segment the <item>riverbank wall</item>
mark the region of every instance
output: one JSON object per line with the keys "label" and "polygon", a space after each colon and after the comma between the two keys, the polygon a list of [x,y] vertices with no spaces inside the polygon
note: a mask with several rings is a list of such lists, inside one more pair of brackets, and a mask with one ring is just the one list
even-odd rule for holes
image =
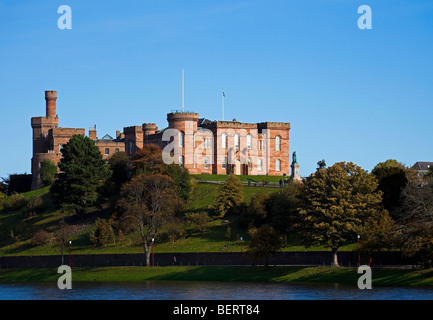
{"label": "riverbank wall", "polygon": [[[104,267],[127,266],[146,266],[146,259],[144,254],[64,254],[63,259],[61,255],[17,256],[6,256],[0,257],[0,268],[34,268],[57,267],[63,264],[67,265],[71,264],[72,267]],[[244,252],[228,252],[226,253],[156,253],[150,257],[150,264],[156,266],[235,266],[242,265],[249,266],[254,264],[250,257]],[[268,259],[268,264],[278,266],[328,266],[332,265],[332,253],[324,251],[302,251],[297,252],[283,252],[272,255]],[[370,264],[373,266],[414,266],[418,264],[416,259],[403,259],[399,252],[387,252],[380,256],[366,257],[361,257],[360,264]],[[351,267],[358,266],[359,257],[356,252],[338,252],[338,258],[340,266]],[[263,265],[266,261],[262,261],[256,265]]]}

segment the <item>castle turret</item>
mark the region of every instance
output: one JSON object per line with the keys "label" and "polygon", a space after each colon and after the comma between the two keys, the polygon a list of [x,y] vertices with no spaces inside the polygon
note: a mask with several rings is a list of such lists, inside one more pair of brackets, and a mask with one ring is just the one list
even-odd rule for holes
{"label": "castle turret", "polygon": [[49,118],[57,118],[56,109],[57,91],[45,91],[46,109],[46,117]]}

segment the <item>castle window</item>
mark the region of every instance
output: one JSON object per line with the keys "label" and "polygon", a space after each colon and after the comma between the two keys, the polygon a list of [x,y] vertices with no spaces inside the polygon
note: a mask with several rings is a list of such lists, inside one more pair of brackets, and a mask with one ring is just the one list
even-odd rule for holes
{"label": "castle window", "polygon": [[260,171],[262,171],[262,160],[263,159],[259,158],[257,164],[257,169]]}
{"label": "castle window", "polygon": [[109,155],[109,148],[105,148],[105,155]]}
{"label": "castle window", "polygon": [[250,134],[248,134],[247,137],[247,148],[249,151],[252,147],[252,139]]}
{"label": "castle window", "polygon": [[277,151],[281,150],[281,138],[280,136],[276,136],[276,141],[275,139],[276,143],[276,149]]}
{"label": "castle window", "polygon": [[182,147],[184,147],[184,138],[185,134],[184,132],[180,132],[179,146]]}
{"label": "castle window", "polygon": [[276,171],[281,171],[281,164],[279,159],[277,159],[276,162]]}
{"label": "castle window", "polygon": [[115,153],[118,153],[119,152],[119,148],[115,148]]}
{"label": "castle window", "polygon": [[252,170],[252,162],[251,158],[248,158],[248,169],[251,170]]}
{"label": "castle window", "polygon": [[193,147],[196,148],[196,133],[197,135],[196,131],[193,135]]}
{"label": "castle window", "polygon": [[239,149],[239,134],[235,134],[234,137],[234,141],[235,149]]}
{"label": "castle window", "polygon": [[227,168],[227,158],[225,157],[223,157],[222,162],[222,168],[225,169]]}
{"label": "castle window", "polygon": [[222,136],[222,148],[226,149],[227,147],[227,134],[223,133]]}
{"label": "castle window", "polygon": [[258,150],[262,150],[263,144],[262,140],[258,140]]}
{"label": "castle window", "polygon": [[204,159],[204,167],[205,169],[209,169],[209,159],[210,158],[206,157]]}
{"label": "castle window", "polygon": [[131,140],[129,142],[129,154],[132,155],[133,144]]}
{"label": "castle window", "polygon": [[180,156],[179,159],[179,163],[181,167],[184,167],[184,156]]}
{"label": "castle window", "polygon": [[62,147],[63,148],[61,144],[59,144],[59,153],[63,152],[62,151]]}

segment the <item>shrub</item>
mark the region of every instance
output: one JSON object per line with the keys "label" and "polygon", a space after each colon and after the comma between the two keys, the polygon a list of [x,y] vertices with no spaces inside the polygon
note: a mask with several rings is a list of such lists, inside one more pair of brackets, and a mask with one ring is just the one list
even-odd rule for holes
{"label": "shrub", "polygon": [[188,214],[186,218],[188,222],[188,224],[193,226],[199,230],[200,232],[204,232],[205,231],[208,224],[211,220],[207,212],[200,212],[196,213],[192,213]]}
{"label": "shrub", "polygon": [[53,184],[56,175],[58,170],[56,164],[50,160],[46,159],[42,161],[40,171],[41,178],[45,186],[47,186]]}
{"label": "shrub", "polygon": [[92,231],[89,236],[92,243],[97,246],[107,246],[110,242],[110,241],[114,242],[115,237],[114,235],[114,231],[109,221],[102,219],[98,218],[95,223],[95,225]]}
{"label": "shrub", "polygon": [[13,194],[13,195],[9,197],[9,201],[7,205],[9,209],[13,211],[18,210],[22,208],[26,205],[27,202],[22,194]]}
{"label": "shrub", "polygon": [[30,199],[26,206],[26,214],[28,217],[40,213],[44,210],[45,206],[42,197],[38,196],[37,196]]}
{"label": "shrub", "polygon": [[39,246],[43,245],[47,243],[49,238],[49,233],[43,230],[39,230],[41,231],[36,232],[31,239],[31,244],[35,246]]}

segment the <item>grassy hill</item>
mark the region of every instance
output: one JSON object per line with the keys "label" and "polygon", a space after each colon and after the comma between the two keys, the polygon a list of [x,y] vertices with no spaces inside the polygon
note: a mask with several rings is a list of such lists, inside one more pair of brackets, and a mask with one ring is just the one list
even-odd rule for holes
{"label": "grassy hill", "polygon": [[[29,201],[32,197],[41,196],[44,202],[44,211],[29,217],[24,208],[16,210],[0,210],[0,255],[35,255],[60,254],[60,249],[51,242],[37,247],[31,243],[31,239],[37,231],[42,230],[52,234],[58,230],[60,221],[64,218],[69,225],[73,225],[74,233],[72,239],[72,252],[76,254],[113,253],[142,253],[142,248],[136,244],[138,239],[136,234],[127,235],[121,243],[112,244],[105,247],[94,247],[88,236],[97,217],[108,218],[110,214],[108,208],[108,204],[83,217],[70,217],[55,208],[52,202],[48,187],[23,194],[25,200]],[[246,231],[238,228],[238,217],[230,216],[223,219],[212,219],[205,231],[201,232],[193,227],[187,226],[184,234],[173,242],[168,239],[156,239],[155,252],[227,252],[240,251],[240,235],[244,240],[242,244],[244,249],[249,237]],[[212,205],[218,193],[219,185],[210,183],[197,183],[193,195],[186,208],[186,213],[207,211],[211,217],[213,213]],[[278,192],[279,188],[267,187],[257,187],[244,185],[245,202],[249,203],[252,197],[259,192],[268,193]],[[289,236],[285,250],[305,250],[305,248],[297,245]],[[319,246],[308,250],[328,250]],[[354,245],[342,248],[342,250],[352,250]],[[231,238],[227,237],[227,228],[230,228]],[[203,181],[204,177],[193,176],[199,181]],[[226,176],[219,176],[220,182]],[[208,177],[211,181],[214,177]]]}

